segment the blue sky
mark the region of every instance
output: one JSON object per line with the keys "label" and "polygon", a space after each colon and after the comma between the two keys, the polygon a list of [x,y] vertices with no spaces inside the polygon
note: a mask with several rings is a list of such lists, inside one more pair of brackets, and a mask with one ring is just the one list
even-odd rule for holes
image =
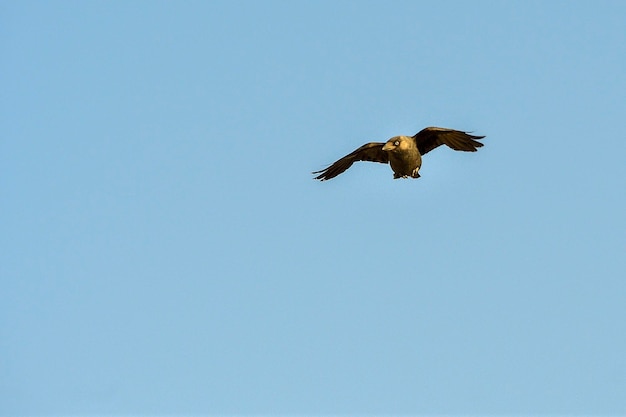
{"label": "blue sky", "polygon": [[[0,102],[0,416],[261,415],[626,415],[626,137],[626,3],[617,1],[429,2],[159,2],[0,2],[1,97]],[[414,132],[431,125],[468,130],[487,136],[480,152],[469,154],[440,148],[425,156],[420,180],[393,180],[389,166],[360,162],[331,182],[315,182],[310,174],[365,143]]]}

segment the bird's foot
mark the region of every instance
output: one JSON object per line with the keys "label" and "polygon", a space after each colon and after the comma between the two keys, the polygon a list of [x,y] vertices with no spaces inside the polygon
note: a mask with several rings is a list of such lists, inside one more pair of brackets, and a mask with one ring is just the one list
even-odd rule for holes
{"label": "bird's foot", "polygon": [[412,178],[420,178],[419,169],[420,168],[416,168],[415,171],[414,169],[411,175]]}

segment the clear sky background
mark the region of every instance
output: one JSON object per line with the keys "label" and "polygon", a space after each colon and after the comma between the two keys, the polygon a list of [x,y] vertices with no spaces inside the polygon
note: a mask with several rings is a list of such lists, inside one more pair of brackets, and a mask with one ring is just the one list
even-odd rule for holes
{"label": "clear sky background", "polygon": [[[531,1],[330,2],[3,1],[0,5],[0,277],[0,416],[259,415],[415,415],[626,414],[626,1]],[[425,156],[420,180],[393,180],[389,166],[362,162],[328,183],[313,181],[311,174],[366,142],[413,133],[429,125],[456,128],[487,136],[479,153],[460,153],[442,147]]]}

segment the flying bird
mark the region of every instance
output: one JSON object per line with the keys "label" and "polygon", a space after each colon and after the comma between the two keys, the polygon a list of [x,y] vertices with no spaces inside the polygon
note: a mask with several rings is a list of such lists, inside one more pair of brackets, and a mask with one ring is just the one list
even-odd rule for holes
{"label": "flying bird", "polygon": [[375,142],[367,143],[349,154],[338,160],[323,170],[313,172],[313,174],[320,174],[313,178],[323,181],[331,179],[347,170],[356,161],[367,161],[385,163],[389,163],[394,173],[394,179],[401,178],[420,178],[419,171],[422,164],[422,156],[434,149],[444,144],[454,150],[470,152],[474,152],[484,144],[478,141],[486,136],[475,136],[463,131],[437,127],[427,127],[413,136],[396,136],[391,138],[385,143]]}

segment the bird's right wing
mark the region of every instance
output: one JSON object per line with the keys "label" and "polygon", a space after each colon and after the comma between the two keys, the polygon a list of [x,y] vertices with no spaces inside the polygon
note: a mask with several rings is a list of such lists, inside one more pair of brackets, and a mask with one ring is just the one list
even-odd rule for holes
{"label": "bird's right wing", "polygon": [[384,163],[388,163],[389,161],[387,152],[382,150],[384,143],[372,142],[364,145],[335,162],[323,170],[313,172],[313,174],[320,174],[313,179],[323,180],[322,181],[331,179],[347,170],[354,162],[361,161],[367,161]]}

